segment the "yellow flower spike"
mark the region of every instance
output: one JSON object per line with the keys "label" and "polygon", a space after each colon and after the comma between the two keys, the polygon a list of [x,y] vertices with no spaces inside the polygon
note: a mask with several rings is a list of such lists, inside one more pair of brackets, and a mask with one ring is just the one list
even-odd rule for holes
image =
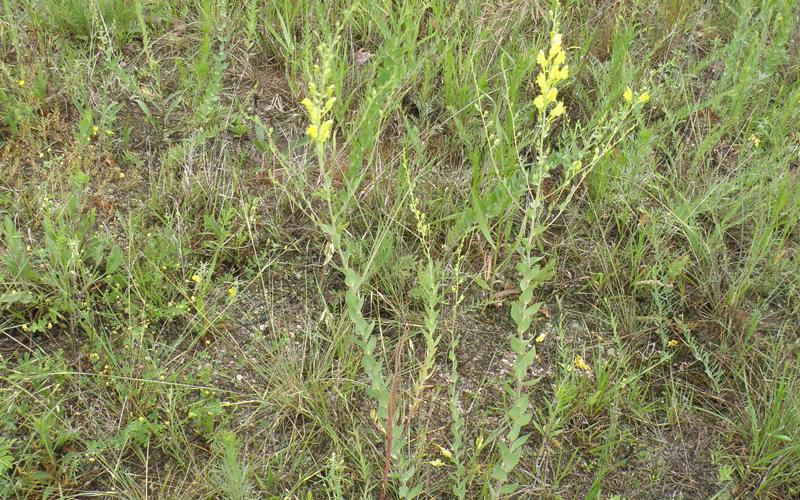
{"label": "yellow flower spike", "polygon": [[564,80],[564,79],[568,78],[569,74],[569,69],[568,65],[566,65],[561,68],[561,70],[560,79]]}
{"label": "yellow flower spike", "polygon": [[632,101],[633,97],[633,93],[630,87],[626,87],[625,91],[623,93],[623,99],[624,99],[626,103],[630,103]]}
{"label": "yellow flower spike", "polygon": [[554,60],[554,64],[559,65],[563,64],[565,61],[566,56],[564,52],[562,51],[555,56]]}
{"label": "yellow flower spike", "polygon": [[591,374],[591,367],[584,360],[581,356],[576,354],[573,360],[573,366],[577,369],[584,371]]}
{"label": "yellow flower spike", "polygon": [[557,89],[555,88],[550,88],[547,92],[545,97],[546,103],[550,103],[556,100],[557,96]]}
{"label": "yellow flower spike", "polygon": [[644,92],[638,96],[637,101],[638,104],[644,104],[648,102],[649,102],[650,98],[649,92],[646,91]]}
{"label": "yellow flower spike", "polygon": [[550,115],[554,118],[556,118],[564,114],[565,110],[565,106],[564,105],[560,100],[552,110]]}

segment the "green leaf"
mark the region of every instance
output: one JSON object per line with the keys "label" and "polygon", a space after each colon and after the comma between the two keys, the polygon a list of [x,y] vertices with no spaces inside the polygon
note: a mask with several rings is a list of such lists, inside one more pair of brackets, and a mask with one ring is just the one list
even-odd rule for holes
{"label": "green leaf", "polygon": [[0,303],[13,304],[29,304],[35,302],[35,296],[29,292],[25,291],[14,291],[12,292],[6,293],[0,296]]}
{"label": "green leaf", "polygon": [[123,254],[122,250],[118,245],[114,245],[108,255],[106,262],[106,274],[111,274],[115,272],[120,266],[122,262],[123,258]]}

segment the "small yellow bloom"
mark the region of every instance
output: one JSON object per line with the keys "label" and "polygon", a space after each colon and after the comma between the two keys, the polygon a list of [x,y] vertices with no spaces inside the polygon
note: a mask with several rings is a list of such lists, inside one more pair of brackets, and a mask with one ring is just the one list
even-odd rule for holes
{"label": "small yellow bloom", "polygon": [[584,360],[581,356],[576,354],[573,361],[573,366],[577,369],[582,370],[588,373],[591,373],[591,367]]}
{"label": "small yellow bloom", "polygon": [[437,444],[438,445],[436,445],[442,455],[443,456],[449,460],[452,460],[452,455],[451,451]]}
{"label": "small yellow bloom", "polygon": [[99,127],[97,126],[93,126],[92,129],[91,134],[92,136],[96,136],[99,130]]}
{"label": "small yellow bloom", "polygon": [[427,462],[434,467],[442,467],[446,465],[443,461],[437,458],[437,459]]}
{"label": "small yellow bloom", "polygon": [[318,130],[316,126],[314,125],[309,125],[306,130],[306,133],[310,139],[315,140],[318,136]]}
{"label": "small yellow bloom", "polygon": [[674,339],[672,339],[667,342],[668,347],[673,348],[677,346],[678,344],[678,340]]}
{"label": "small yellow bloom", "polygon": [[550,115],[554,118],[561,116],[565,111],[565,107],[563,103],[560,100],[552,110]]}
{"label": "small yellow bloom", "polygon": [[18,79],[18,86],[21,88],[25,86],[26,82],[24,79],[20,79],[19,81]]}
{"label": "small yellow bloom", "polygon": [[230,298],[234,298],[235,297],[237,292],[235,288],[234,287],[230,287],[228,290],[228,294]]}
{"label": "small yellow bloom", "polygon": [[201,276],[199,274],[195,274],[191,277],[191,281],[192,281],[197,284],[199,284],[202,280]]}
{"label": "small yellow bloom", "polygon": [[28,324],[23,324],[21,327],[23,331],[27,332],[29,329],[29,328]]}
{"label": "small yellow bloom", "polygon": [[537,75],[536,79],[536,83],[542,92],[543,91],[547,88],[547,82],[545,74],[541,72]]}
{"label": "small yellow bloom", "polygon": [[623,94],[623,97],[626,103],[628,103],[632,102],[633,97],[633,93],[630,87],[626,87],[626,88]]}
{"label": "small yellow bloom", "polygon": [[547,60],[544,51],[540,49],[537,54],[536,60],[539,65],[543,68],[547,66]]}
{"label": "small yellow bloom", "polygon": [[535,338],[535,342],[538,343],[542,343],[545,339],[547,336],[547,334],[546,333],[542,333]]}
{"label": "small yellow bloom", "polygon": [[534,104],[539,111],[543,111],[545,104],[544,96],[542,95],[538,95],[534,100]]}
{"label": "small yellow bloom", "polygon": [[644,104],[648,102],[649,102],[650,98],[649,92],[646,91],[639,95],[637,99],[637,103],[640,104]]}
{"label": "small yellow bloom", "polygon": [[749,140],[755,147],[759,147],[760,146],[761,142],[760,138],[757,135],[753,134],[749,137]]}

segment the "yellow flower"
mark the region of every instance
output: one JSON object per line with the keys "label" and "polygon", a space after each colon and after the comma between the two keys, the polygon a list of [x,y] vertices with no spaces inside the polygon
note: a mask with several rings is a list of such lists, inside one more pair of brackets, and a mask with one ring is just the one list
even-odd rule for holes
{"label": "yellow flower", "polygon": [[314,125],[309,125],[306,130],[306,133],[310,139],[315,140],[317,139],[318,135],[318,130],[316,126]]}
{"label": "yellow flower", "polygon": [[234,287],[230,287],[228,290],[228,294],[230,298],[234,298],[235,297],[237,292],[235,288]]}
{"label": "yellow flower", "polygon": [[542,333],[535,338],[535,342],[538,343],[542,343],[545,339],[547,336],[547,334],[546,333]]}
{"label": "yellow flower", "polygon": [[442,467],[446,465],[443,461],[437,458],[437,459],[427,462],[434,467]]}
{"label": "yellow flower", "polygon": [[23,331],[27,332],[29,329],[29,328],[28,324],[23,324],[21,327]]}
{"label": "yellow flower", "polygon": [[192,281],[197,284],[199,284],[202,280],[201,276],[199,274],[195,274],[191,277],[191,281]]}
{"label": "yellow flower", "polygon": [[639,104],[643,104],[647,103],[650,99],[650,97],[649,92],[646,91],[639,95],[637,99],[637,103]]}
{"label": "yellow flower", "polygon": [[452,455],[451,451],[437,444],[438,445],[436,445],[442,455],[443,456],[449,460],[452,460]]}
{"label": "yellow flower", "polygon": [[588,373],[591,373],[591,367],[584,360],[581,356],[576,354],[573,361],[573,366],[577,369],[582,370]]}
{"label": "yellow flower", "polygon": [[678,344],[678,340],[674,339],[672,339],[667,342],[668,347],[673,348],[677,346]]}
{"label": "yellow flower", "polygon": [[542,92],[543,91],[547,88],[547,82],[545,74],[541,72],[537,75],[536,79],[536,83]]}
{"label": "yellow flower", "polygon": [[759,147],[760,146],[761,142],[760,138],[757,135],[753,134],[749,137],[749,140],[755,147]]}
{"label": "yellow flower", "polygon": [[624,100],[628,103],[632,102],[633,97],[633,93],[630,87],[626,87],[625,92],[624,90],[623,96]]}
{"label": "yellow flower", "polygon": [[92,136],[96,136],[99,130],[99,127],[97,126],[93,126],[92,129],[91,134]]}
{"label": "yellow flower", "polygon": [[540,49],[537,54],[536,60],[539,65],[543,68],[547,66],[547,60],[544,51]]}
{"label": "yellow flower", "polygon": [[559,101],[556,105],[551,112],[551,116],[554,118],[561,116],[565,111],[565,107],[563,103],[564,102]]}
{"label": "yellow flower", "polygon": [[19,81],[18,79],[18,86],[21,88],[25,86],[26,82],[24,79],[20,79]]}
{"label": "yellow flower", "polygon": [[544,96],[542,95],[538,95],[534,100],[534,104],[539,111],[542,111],[545,105]]}

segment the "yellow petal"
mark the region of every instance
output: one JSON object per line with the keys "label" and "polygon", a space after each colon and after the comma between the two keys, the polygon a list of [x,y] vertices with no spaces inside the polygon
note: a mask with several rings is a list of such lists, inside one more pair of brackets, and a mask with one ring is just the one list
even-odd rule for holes
{"label": "yellow petal", "polygon": [[539,335],[535,338],[535,342],[538,343],[542,343],[545,339],[547,335],[548,334],[544,333]]}
{"label": "yellow petal", "polygon": [[301,101],[301,105],[303,105],[309,115],[313,114],[312,113],[313,108],[313,104],[311,100],[310,99],[306,97]]}
{"label": "yellow petal", "polygon": [[543,110],[545,105],[544,96],[542,95],[538,95],[534,100],[534,104],[539,111]]}
{"label": "yellow petal", "polygon": [[573,366],[577,369],[585,371],[590,373],[591,372],[591,368],[584,360],[580,355],[575,355],[574,358],[573,362]]}
{"label": "yellow petal", "polygon": [[309,125],[306,130],[306,133],[312,140],[317,138],[318,134],[318,130],[316,126],[314,125]]}
{"label": "yellow petal", "polygon": [[543,67],[547,67],[547,60],[544,51],[540,49],[537,54],[536,60],[539,65]]}
{"label": "yellow petal", "polygon": [[650,97],[649,92],[645,91],[637,98],[637,103],[641,104],[645,104],[646,103],[650,100]]}
{"label": "yellow petal", "polygon": [[629,103],[632,101],[633,95],[631,88],[627,86],[623,94],[623,99],[624,97],[625,102]]}
{"label": "yellow petal", "polygon": [[551,112],[551,116],[555,118],[561,116],[565,111],[565,107],[564,105],[560,100],[552,110]]}
{"label": "yellow petal", "polygon": [[547,81],[545,75],[541,72],[537,75],[536,79],[536,83],[542,92],[544,92],[547,86]]}
{"label": "yellow petal", "polygon": [[326,141],[330,136],[331,131],[333,122],[332,120],[326,120],[321,126],[319,130],[319,140],[322,142]]}

